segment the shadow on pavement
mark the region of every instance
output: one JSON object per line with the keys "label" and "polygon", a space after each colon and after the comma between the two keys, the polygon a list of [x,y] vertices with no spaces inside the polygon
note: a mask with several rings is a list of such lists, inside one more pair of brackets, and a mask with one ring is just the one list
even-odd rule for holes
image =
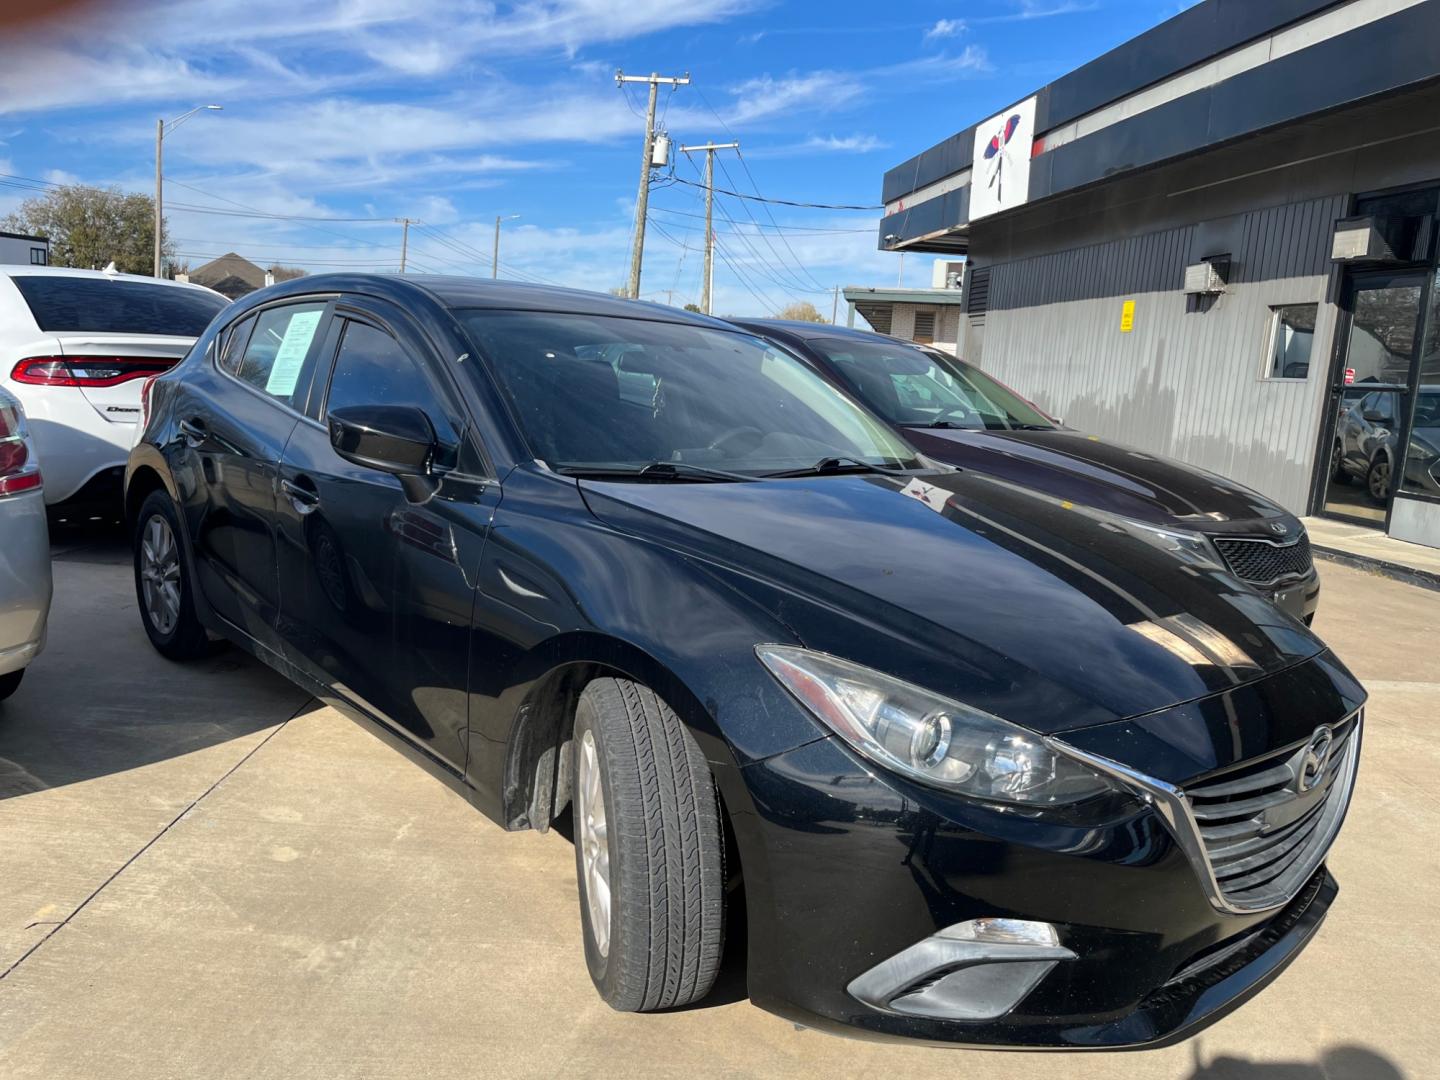
{"label": "shadow on pavement", "polygon": [[1327,1049],[1316,1062],[1259,1062],[1223,1055],[1206,1064],[1201,1061],[1201,1051],[1195,1050],[1196,1067],[1186,1080],[1406,1080],[1406,1075],[1390,1060],[1370,1048],[1352,1045],[1344,1045]]}
{"label": "shadow on pavement", "polygon": [[51,546],[55,588],[46,647],[27,671],[19,691],[0,705],[0,800],[135,769],[247,735],[287,720],[308,700],[304,692],[239,651],[226,648],[198,662],[179,664],[164,659],[150,646],[136,605],[128,538],[119,525],[89,522],[73,525],[52,522]]}

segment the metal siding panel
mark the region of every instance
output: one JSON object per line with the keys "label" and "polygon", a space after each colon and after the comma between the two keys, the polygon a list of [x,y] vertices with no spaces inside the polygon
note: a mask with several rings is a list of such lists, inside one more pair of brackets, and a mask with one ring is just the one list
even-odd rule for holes
{"label": "metal siding panel", "polygon": [[[1326,272],[1298,274],[1322,260],[1330,221],[1344,198],[1338,196],[1246,215],[1239,246],[1245,263],[1237,280],[1209,311],[1188,313],[1179,282],[1195,229],[1190,226],[996,266],[983,366],[1082,430],[1234,477],[1299,512],[1305,511],[1334,311],[1323,302]],[[1260,379],[1271,304],[1322,301],[1310,376],[1304,383]],[[1137,300],[1135,331],[1122,335],[1117,328],[1122,297]]]}

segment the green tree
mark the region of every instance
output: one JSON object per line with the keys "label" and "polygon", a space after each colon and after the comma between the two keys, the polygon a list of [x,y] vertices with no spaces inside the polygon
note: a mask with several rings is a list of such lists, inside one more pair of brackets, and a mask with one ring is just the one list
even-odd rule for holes
{"label": "green tree", "polygon": [[686,303],[684,306],[684,310],[689,312],[703,314],[703,309],[698,305],[694,303]]}
{"label": "green tree", "polygon": [[[154,204],[151,196],[83,185],[66,185],[24,202],[0,223],[2,229],[47,237],[50,242],[50,265],[100,270],[113,261],[120,272],[150,274],[153,268]],[[173,246],[167,241],[163,254],[167,257],[173,255]]]}
{"label": "green tree", "polygon": [[821,314],[813,304],[807,301],[798,301],[789,304],[779,312],[778,318],[785,320],[824,323],[829,321]]}

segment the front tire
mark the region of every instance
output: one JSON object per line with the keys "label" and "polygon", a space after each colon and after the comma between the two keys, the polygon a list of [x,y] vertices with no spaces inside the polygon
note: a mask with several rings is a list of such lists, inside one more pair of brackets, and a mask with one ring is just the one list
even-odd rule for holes
{"label": "front tire", "polygon": [[704,755],[676,715],[649,689],[633,681],[606,678],[592,681],[581,694],[574,725],[574,830],[585,955],[592,980],[604,1000],[618,1011],[649,1011],[686,1005],[702,999],[714,983],[723,949],[723,851],[718,800]]}
{"label": "front tire", "polygon": [[1387,504],[1391,480],[1391,466],[1387,456],[1381,452],[1372,462],[1366,475],[1366,493],[1373,504],[1383,507]]}
{"label": "front tire", "polygon": [[16,692],[20,685],[25,671],[23,668],[0,676],[0,701],[7,699]]}
{"label": "front tire", "polygon": [[157,490],[149,495],[142,504],[132,542],[136,590],[143,625],[153,646],[168,659],[183,661],[202,657],[210,651],[209,640],[195,613],[192,594],[193,578],[186,557],[178,516],[173,502],[166,492]]}

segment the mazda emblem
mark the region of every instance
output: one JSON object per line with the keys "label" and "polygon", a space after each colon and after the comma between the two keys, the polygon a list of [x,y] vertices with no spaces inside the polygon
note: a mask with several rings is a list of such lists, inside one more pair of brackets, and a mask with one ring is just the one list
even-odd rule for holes
{"label": "mazda emblem", "polygon": [[1331,754],[1333,743],[1333,730],[1328,726],[1322,725],[1316,729],[1305,749],[1299,765],[1296,787],[1299,792],[1305,792],[1318,783],[1325,773]]}

